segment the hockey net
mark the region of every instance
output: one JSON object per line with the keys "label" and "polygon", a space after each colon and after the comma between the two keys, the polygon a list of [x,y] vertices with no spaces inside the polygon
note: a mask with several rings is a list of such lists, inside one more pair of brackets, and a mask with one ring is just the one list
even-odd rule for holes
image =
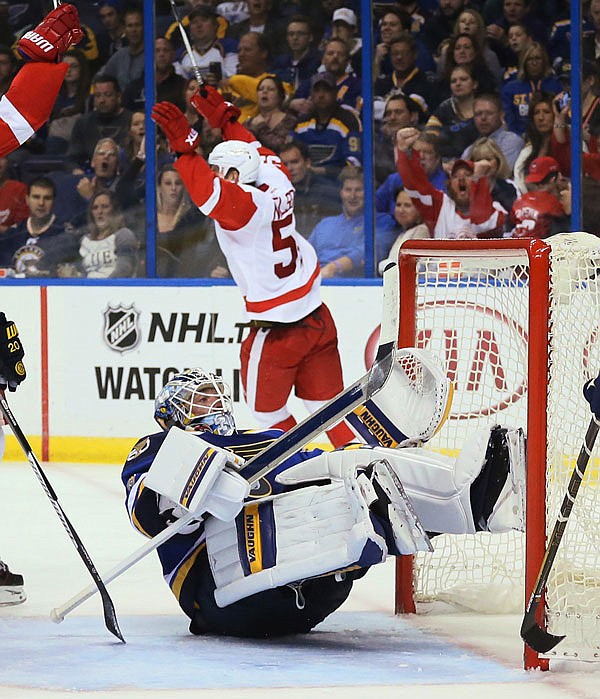
{"label": "hockey net", "polygon": [[[456,388],[449,420],[425,448],[456,456],[469,432],[492,424],[524,428],[527,435],[527,484],[526,533],[457,535],[434,537],[435,553],[399,558],[396,593],[397,611],[414,611],[429,602],[439,601],[486,613],[523,612],[526,597],[533,588],[545,550],[546,538],[553,527],[591,415],[582,393],[583,383],[600,372],[600,238],[583,233],[557,235],[547,240],[456,241],[408,241],[400,250],[401,304],[400,346],[427,347],[441,358]],[[561,657],[600,659],[600,452],[596,447],[577,498],[547,587],[543,622],[552,633],[567,636],[555,651]],[[542,666],[548,663],[526,648],[526,667]]]}

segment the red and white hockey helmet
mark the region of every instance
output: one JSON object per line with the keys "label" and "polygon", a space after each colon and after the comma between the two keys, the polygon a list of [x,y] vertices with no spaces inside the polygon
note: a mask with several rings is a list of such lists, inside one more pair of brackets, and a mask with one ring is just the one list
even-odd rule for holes
{"label": "red and white hockey helmet", "polygon": [[255,146],[247,142],[236,140],[229,140],[221,143],[215,146],[209,155],[208,159],[209,165],[218,167],[218,173],[224,178],[232,168],[239,172],[239,184],[248,184],[256,181],[260,164],[260,158],[257,150]]}

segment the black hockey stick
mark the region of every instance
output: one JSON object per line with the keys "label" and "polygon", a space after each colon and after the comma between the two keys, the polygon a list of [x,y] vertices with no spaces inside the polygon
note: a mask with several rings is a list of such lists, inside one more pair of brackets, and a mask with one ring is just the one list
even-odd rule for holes
{"label": "black hockey stick", "polygon": [[104,617],[106,628],[125,644],[125,640],[120,630],[113,603],[100,576],[97,571],[95,566],[76,531],[61,506],[54,490],[47,478],[27,439],[21,429],[9,406],[4,393],[0,390],[0,407],[5,419],[20,445],[59,518],[93,579],[102,598]]}
{"label": "black hockey stick", "polygon": [[563,640],[565,636],[553,635],[538,625],[536,618],[536,614],[539,603],[544,591],[564,532],[588,463],[600,426],[600,422],[593,416],[590,422],[574,469],[547,547],[534,589],[525,612],[520,631],[521,638],[535,651],[539,653],[546,653]]}
{"label": "black hockey stick", "polygon": [[[245,463],[244,469],[252,465],[261,469],[247,479],[252,483],[257,482],[286,458],[306,446],[313,438],[344,417],[357,406],[375,395],[385,384],[392,373],[395,359],[399,325],[399,285],[398,266],[392,262],[383,273],[383,304],[380,341],[375,361],[368,373],[318,410]],[[189,512],[174,522],[102,576],[107,583],[118,577],[158,547],[181,531],[187,524],[198,519],[197,513]],[[51,611],[51,619],[57,623],[62,622],[67,614],[95,594],[96,590],[93,586],[88,586],[62,605]]]}

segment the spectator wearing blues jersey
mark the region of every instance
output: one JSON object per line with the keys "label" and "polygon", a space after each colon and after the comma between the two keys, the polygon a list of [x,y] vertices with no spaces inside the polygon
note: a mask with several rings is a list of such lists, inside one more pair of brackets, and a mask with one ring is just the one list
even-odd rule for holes
{"label": "spectator wearing blues jersey", "polygon": [[311,100],[314,107],[307,117],[299,121],[294,130],[294,138],[306,144],[316,173],[335,179],[346,164],[360,165],[362,156],[361,148],[361,135],[362,127],[359,118],[350,110],[344,108],[337,101],[337,84],[334,76],[327,72],[319,72],[311,79]]}
{"label": "spectator wearing blues jersey", "polygon": [[213,8],[209,5],[198,5],[189,14],[189,24],[190,42],[192,46],[192,57],[186,52],[181,59],[179,71],[187,79],[194,77],[194,65],[199,68],[206,82],[212,85],[218,85],[223,77],[228,78],[236,72],[237,65],[236,42],[231,39],[218,39],[219,17]]}
{"label": "spectator wearing blues jersey", "polygon": [[507,129],[523,136],[529,122],[528,116],[532,94],[541,92],[557,94],[562,91],[562,86],[559,80],[553,73],[547,52],[539,42],[533,42],[531,46],[522,53],[519,60],[519,66],[517,77],[505,82],[500,91]]}

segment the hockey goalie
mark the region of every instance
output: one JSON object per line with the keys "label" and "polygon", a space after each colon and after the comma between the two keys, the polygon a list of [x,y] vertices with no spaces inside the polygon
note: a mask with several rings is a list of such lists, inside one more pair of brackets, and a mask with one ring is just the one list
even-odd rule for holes
{"label": "hockey goalie", "polygon": [[35,29],[27,32],[18,40],[17,47],[20,54],[26,62],[14,78],[9,89],[0,100],[0,157],[4,157],[24,143],[47,121],[57,97],[68,67],[66,63],[61,62],[62,57],[71,46],[77,44],[83,36],[80,26],[76,8],[70,4],[64,4],[51,11]]}
{"label": "hockey goalie", "polygon": [[[494,426],[473,435],[456,459],[434,454],[416,446],[394,448],[357,444],[328,452],[304,449],[285,459],[262,479],[252,481],[259,468],[243,464],[283,433],[279,430],[254,431],[236,429],[230,390],[220,377],[201,369],[190,369],[174,376],[156,397],[154,417],[162,430],[138,440],[128,457],[121,476],[127,492],[126,506],[133,526],[151,538],[185,515],[181,530],[157,548],[165,579],[190,621],[190,632],[262,638],[309,631],[346,601],[354,581],[387,558],[431,549],[435,534],[522,529],[522,483],[524,479],[523,433]],[[425,350],[399,349],[391,381],[396,407],[382,389],[377,406],[404,436],[403,444],[419,443],[433,434],[446,417],[452,394],[448,381]],[[407,397],[407,390],[415,393],[414,401]]]}

